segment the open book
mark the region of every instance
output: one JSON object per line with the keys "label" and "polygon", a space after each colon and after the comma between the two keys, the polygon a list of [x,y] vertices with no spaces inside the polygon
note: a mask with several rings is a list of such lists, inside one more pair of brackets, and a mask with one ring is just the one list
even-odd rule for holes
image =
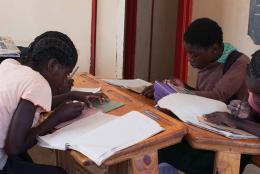
{"label": "open book", "polygon": [[138,93],[142,93],[145,88],[151,85],[153,85],[149,82],[145,81],[141,79],[132,79],[126,80],[122,79],[124,80],[108,79],[102,79],[107,83],[113,85],[122,87],[128,89],[129,89]]}
{"label": "open book", "polygon": [[38,143],[40,146],[50,148],[62,150],[71,149],[78,151],[85,155],[95,162],[97,165],[101,165],[103,161],[119,151],[133,145],[154,135],[164,130],[158,123],[146,116],[141,113],[136,111],[133,111],[119,117],[99,112],[95,114],[77,121],[54,132],[54,133],[39,137],[38,138]]}
{"label": "open book", "polygon": [[207,124],[206,123],[201,121],[200,118],[201,116],[215,112],[229,112],[225,103],[215,100],[207,98],[194,95],[177,93],[175,93],[164,97],[160,100],[158,102],[159,107],[164,108],[171,111],[172,112],[180,119],[185,122],[196,126],[222,135],[231,138],[236,139],[255,138],[257,137],[248,133],[238,132],[231,132],[230,130],[221,128]]}
{"label": "open book", "polygon": [[96,113],[100,111],[104,113],[106,113],[113,110],[118,108],[124,105],[124,103],[115,101],[111,101],[105,102],[101,104],[100,103],[96,101],[97,102],[91,103],[93,104],[93,108],[85,108],[80,116],[68,121],[64,122],[60,124],[55,127],[57,129],[59,129],[72,123],[83,118],[87,117]]}

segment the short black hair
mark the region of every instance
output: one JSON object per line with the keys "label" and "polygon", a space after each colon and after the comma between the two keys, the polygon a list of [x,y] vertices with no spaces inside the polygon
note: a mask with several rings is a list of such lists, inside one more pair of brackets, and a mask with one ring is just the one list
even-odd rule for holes
{"label": "short black hair", "polygon": [[247,73],[248,77],[253,78],[251,79],[256,79],[260,78],[260,50],[257,50],[256,52],[252,54],[252,58],[249,65],[248,65],[247,69]]}
{"label": "short black hair", "polygon": [[26,61],[28,61],[32,62],[34,66],[38,67],[47,62],[52,58],[53,58],[57,59],[60,64],[62,65],[74,67],[76,64],[78,57],[77,51],[73,43],[70,38],[66,35],[60,32],[56,31],[48,31],[44,33],[35,38],[33,42],[29,45],[28,56]]}
{"label": "short black hair", "polygon": [[208,18],[199,18],[191,23],[184,34],[184,41],[189,44],[193,46],[197,46],[205,48],[209,47],[216,43],[220,45],[220,47],[223,43],[223,33],[221,27],[214,21]]}

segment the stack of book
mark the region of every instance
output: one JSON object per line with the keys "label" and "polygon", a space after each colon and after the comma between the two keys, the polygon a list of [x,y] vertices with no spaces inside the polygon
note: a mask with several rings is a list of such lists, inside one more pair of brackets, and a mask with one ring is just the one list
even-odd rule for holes
{"label": "stack of book", "polygon": [[4,58],[9,57],[20,57],[20,51],[15,44],[13,40],[9,37],[1,37],[0,35],[0,57]]}

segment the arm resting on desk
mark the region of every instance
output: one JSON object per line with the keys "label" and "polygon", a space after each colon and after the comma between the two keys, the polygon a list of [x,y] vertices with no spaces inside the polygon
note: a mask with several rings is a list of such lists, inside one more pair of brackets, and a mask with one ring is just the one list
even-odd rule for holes
{"label": "arm resting on desk", "polygon": [[239,129],[243,130],[259,137],[260,137],[260,124],[256,122],[249,120],[245,119],[237,118],[227,113],[221,112],[214,112],[216,113],[209,114],[206,116],[206,120],[212,123],[219,125],[225,125]]}

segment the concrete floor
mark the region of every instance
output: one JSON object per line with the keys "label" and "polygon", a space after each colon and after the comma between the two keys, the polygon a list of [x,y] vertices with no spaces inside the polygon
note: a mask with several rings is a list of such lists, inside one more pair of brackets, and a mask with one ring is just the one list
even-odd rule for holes
{"label": "concrete floor", "polygon": [[[35,163],[45,164],[52,165],[56,165],[55,152],[52,150],[43,148],[36,146],[29,151],[29,153],[33,159]],[[252,164],[248,164],[250,165],[247,165],[245,171],[244,170],[243,174],[260,174],[260,168]],[[93,173],[94,174],[102,174],[105,172],[100,171],[99,173],[99,171],[95,169]],[[182,172],[180,172],[180,174],[185,174]]]}

